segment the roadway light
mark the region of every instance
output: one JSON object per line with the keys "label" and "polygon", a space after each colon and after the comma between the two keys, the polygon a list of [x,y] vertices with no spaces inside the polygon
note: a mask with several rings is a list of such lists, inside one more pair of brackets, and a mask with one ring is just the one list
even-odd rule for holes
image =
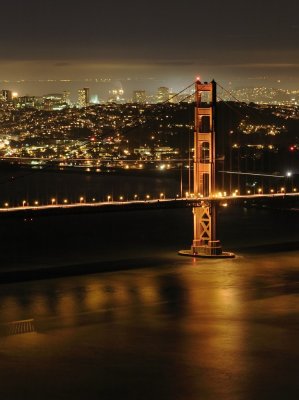
{"label": "roadway light", "polygon": [[63,201],[65,204],[69,202],[67,201],[69,200],[65,199]]}
{"label": "roadway light", "polygon": [[107,197],[107,201],[109,202],[111,198],[111,196],[109,194]]}
{"label": "roadway light", "polygon": [[164,198],[164,193],[160,193],[160,197],[161,199]]}
{"label": "roadway light", "polygon": [[150,195],[148,193],[146,196],[146,199],[150,199]]}
{"label": "roadway light", "polygon": [[262,192],[262,188],[258,188],[258,193],[261,194]]}
{"label": "roadway light", "polygon": [[287,171],[286,175],[287,177],[291,177],[292,176],[292,172],[291,171]]}
{"label": "roadway light", "polygon": [[138,197],[138,195],[136,193],[134,196],[135,201]]}
{"label": "roadway light", "polygon": [[251,191],[249,190],[247,190],[247,194],[251,194]]}
{"label": "roadway light", "polygon": [[270,193],[274,193],[274,189],[270,189]]}
{"label": "roadway light", "polygon": [[57,201],[55,200],[57,199],[53,198],[51,200],[52,205]]}
{"label": "roadway light", "polygon": [[4,205],[5,207],[9,207],[9,203],[6,202]]}
{"label": "roadway light", "polygon": [[81,196],[79,200],[81,204],[84,200],[84,197]]}
{"label": "roadway light", "polygon": [[26,200],[23,200],[22,202],[23,208],[26,204]]}
{"label": "roadway light", "polygon": [[37,206],[39,203],[38,201],[35,201],[34,204],[35,205]]}
{"label": "roadway light", "polygon": [[123,196],[120,196],[119,199],[121,201],[123,201]]}
{"label": "roadway light", "polygon": [[92,201],[95,202],[97,200],[94,198],[92,198]]}
{"label": "roadway light", "polygon": [[285,188],[283,187],[281,187],[280,191],[283,192],[285,192]]}
{"label": "roadway light", "polygon": [[293,192],[297,192],[297,188],[293,188]]}

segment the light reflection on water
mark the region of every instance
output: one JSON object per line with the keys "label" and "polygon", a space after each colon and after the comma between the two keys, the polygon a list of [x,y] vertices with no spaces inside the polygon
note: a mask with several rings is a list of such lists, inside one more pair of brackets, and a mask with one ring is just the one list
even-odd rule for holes
{"label": "light reflection on water", "polygon": [[[47,261],[49,265],[96,262],[116,259],[121,266],[135,268],[113,272],[6,284],[1,284],[0,299],[0,349],[1,397],[24,400],[24,387],[28,398],[52,399],[63,398],[82,399],[82,390],[87,399],[189,399],[219,399],[223,400],[256,399],[295,399],[299,389],[298,381],[299,272],[298,251],[299,234],[297,230],[298,215],[274,214],[254,210],[244,213],[241,209],[224,211],[220,216],[219,234],[223,244],[239,254],[235,260],[202,260],[176,256],[176,250],[190,246],[192,238],[192,210],[168,210],[162,212],[83,216],[39,220],[29,227],[17,221],[10,225],[4,223],[1,228],[2,248],[0,259],[2,265],[14,255],[14,263],[36,266]],[[21,335],[4,335],[7,330],[1,329],[7,322],[34,319],[35,332]],[[11,376],[21,384],[11,387]],[[16,242],[21,253],[15,254]]]}
{"label": "light reflection on water", "polygon": [[[298,252],[249,255],[219,262],[172,257],[161,261],[161,265],[156,267],[102,274],[2,285],[0,294],[1,322],[34,318],[36,333],[5,337],[5,346],[0,346],[3,357],[1,372],[4,378],[10,369],[7,358],[16,351],[30,363],[29,371],[25,372],[21,365],[17,368],[19,380],[31,373],[38,378],[33,388],[27,383],[27,392],[47,399],[54,395],[58,388],[69,391],[68,375],[76,376],[76,380],[71,383],[72,391],[65,398],[80,399],[82,388],[89,393],[89,398],[95,398],[100,390],[103,399],[118,399],[121,391],[129,394],[123,398],[146,399],[220,398],[226,400],[236,399],[271,398],[277,399],[294,397],[282,397],[286,386],[291,394],[299,387],[294,378],[299,371],[294,355],[298,353],[297,339],[299,316],[299,277]],[[2,388],[3,393],[15,393],[14,398],[19,398],[17,389],[7,388],[5,378]],[[51,387],[44,388],[46,375],[52,375]],[[40,362],[44,367],[39,373]],[[148,385],[152,389],[144,391]]]}

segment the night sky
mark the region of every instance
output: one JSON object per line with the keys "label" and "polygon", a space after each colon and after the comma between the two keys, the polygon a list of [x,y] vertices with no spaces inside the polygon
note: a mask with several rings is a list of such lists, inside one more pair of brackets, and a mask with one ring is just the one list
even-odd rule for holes
{"label": "night sky", "polygon": [[1,3],[0,41],[1,45],[0,79],[80,79],[100,76],[140,79],[154,77],[164,78],[166,83],[175,79],[178,85],[184,81],[189,82],[199,73],[205,81],[214,78],[223,81],[231,81],[236,85],[274,85],[286,88],[299,88],[299,21],[299,0],[252,0],[247,2],[243,0],[217,0],[206,2],[195,0],[176,1],[172,0],[138,0],[115,1],[87,0],[81,1],[59,0],[16,0]]}

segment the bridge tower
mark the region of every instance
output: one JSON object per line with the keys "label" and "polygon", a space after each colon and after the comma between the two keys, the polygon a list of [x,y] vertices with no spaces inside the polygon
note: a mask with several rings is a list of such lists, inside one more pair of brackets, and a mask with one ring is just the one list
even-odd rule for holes
{"label": "bridge tower", "polygon": [[[234,257],[234,253],[223,252],[220,241],[217,238],[217,203],[215,199],[216,185],[215,179],[216,175],[216,152],[215,148],[216,142],[216,81],[201,83],[199,77],[195,83],[195,121],[194,144],[194,173],[193,182],[194,196],[200,201],[193,207],[194,225],[194,239],[190,250],[182,250],[178,254],[195,257]],[[202,198],[210,198],[207,200],[199,200]]]}

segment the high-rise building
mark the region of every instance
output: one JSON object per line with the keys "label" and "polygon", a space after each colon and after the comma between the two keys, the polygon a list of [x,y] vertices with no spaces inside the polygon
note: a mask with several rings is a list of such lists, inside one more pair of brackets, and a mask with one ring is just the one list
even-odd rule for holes
{"label": "high-rise building", "polygon": [[146,94],[145,90],[136,90],[134,91],[133,92],[133,103],[142,104],[146,103]]}
{"label": "high-rise building", "polygon": [[167,102],[169,99],[169,88],[165,87],[160,87],[158,88],[157,97],[157,101],[158,103]]}
{"label": "high-rise building", "polygon": [[78,89],[78,99],[77,106],[80,108],[87,107],[89,104],[89,88]]}
{"label": "high-rise building", "polygon": [[12,101],[13,96],[12,95],[12,91],[8,90],[1,90],[1,94],[0,96],[2,101],[3,101],[7,102]]}
{"label": "high-rise building", "polygon": [[70,99],[70,92],[68,91],[63,91],[63,103],[68,104],[66,105],[70,105],[71,104]]}
{"label": "high-rise building", "polygon": [[109,91],[110,96],[108,101],[111,102],[118,104],[123,104],[126,102],[124,96],[124,90],[121,88],[117,89],[113,89]]}

